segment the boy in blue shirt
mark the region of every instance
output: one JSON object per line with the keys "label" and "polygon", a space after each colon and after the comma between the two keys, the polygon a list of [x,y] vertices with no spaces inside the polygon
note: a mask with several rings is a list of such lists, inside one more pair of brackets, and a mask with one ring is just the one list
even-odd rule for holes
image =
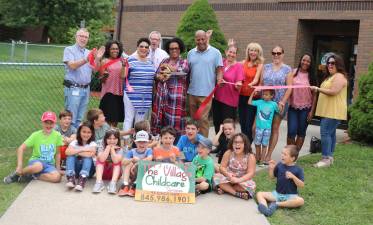
{"label": "boy in blue shirt", "polygon": [[256,126],[254,142],[256,150],[256,157],[257,163],[268,164],[267,162],[264,162],[265,157],[267,152],[267,148],[269,144],[269,141],[271,136],[272,122],[275,112],[280,112],[276,102],[272,101],[275,93],[274,89],[262,90],[262,99],[252,101],[255,91],[251,95],[248,103],[252,105],[257,107],[256,116]]}
{"label": "boy in blue shirt", "polygon": [[[269,176],[272,178],[277,178],[276,189],[271,192],[257,192],[258,210],[266,216],[271,216],[275,211],[278,207],[293,208],[301,207],[304,203],[304,199],[299,196],[298,193],[297,188],[304,188],[304,174],[303,169],[295,164],[298,157],[298,151],[296,145],[287,145],[283,150],[281,156],[281,161],[277,165],[273,159],[269,163]],[[269,206],[266,205],[270,202]]]}
{"label": "boy in blue shirt", "polygon": [[184,154],[184,161],[187,162],[192,162],[194,157],[197,155],[197,149],[198,141],[204,137],[200,134],[198,134],[199,130],[199,126],[197,121],[193,120],[188,120],[186,123],[186,134],[181,136],[177,144],[178,149]]}

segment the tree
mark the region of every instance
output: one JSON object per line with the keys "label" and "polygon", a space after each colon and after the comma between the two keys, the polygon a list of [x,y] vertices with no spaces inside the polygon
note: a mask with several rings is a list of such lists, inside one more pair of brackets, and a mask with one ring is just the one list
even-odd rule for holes
{"label": "tree", "polygon": [[69,28],[78,26],[82,20],[88,21],[92,19],[99,20],[106,24],[111,22],[113,2],[112,0],[42,0],[24,1],[26,0],[0,0],[0,6],[1,23],[7,26],[14,27],[24,27],[29,26],[44,27],[43,36],[46,37],[51,37],[53,42],[60,43],[68,41],[67,32]]}
{"label": "tree", "polygon": [[197,0],[191,5],[190,5],[183,15],[181,19],[176,33],[178,37],[182,39],[186,45],[186,49],[189,50],[195,47],[194,35],[197,30],[202,30],[206,31],[210,29],[214,31],[210,41],[210,44],[220,50],[221,53],[224,54],[224,50],[226,49],[227,43],[223,34],[219,27],[215,12],[209,4],[207,0]]}
{"label": "tree", "polygon": [[367,143],[373,144],[373,61],[368,68],[368,73],[364,75],[359,77],[359,94],[353,104],[349,109],[349,111],[351,118],[349,121],[349,126],[348,130],[350,137],[354,140]]}

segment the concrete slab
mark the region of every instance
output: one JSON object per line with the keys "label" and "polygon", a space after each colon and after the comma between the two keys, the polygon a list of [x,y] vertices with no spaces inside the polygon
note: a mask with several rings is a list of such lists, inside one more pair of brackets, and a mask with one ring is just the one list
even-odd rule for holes
{"label": "concrete slab", "polygon": [[[105,192],[95,195],[91,193],[94,181],[90,181],[83,193],[76,193],[73,191],[68,191],[64,186],[64,181],[60,184],[51,184],[39,181],[32,181],[24,190],[6,212],[0,219],[0,225],[39,225],[52,224],[56,225],[105,224],[128,224],[135,225],[139,224],[166,225],[181,224],[186,225],[191,224],[238,225],[242,224],[249,225],[264,225],[269,224],[265,217],[258,213],[256,203],[252,200],[246,201],[226,195],[219,196],[214,193],[210,193],[198,197],[196,203],[190,205],[137,202],[129,198],[120,198],[116,196],[109,195]],[[280,158],[281,150],[286,143],[286,122],[282,122],[279,141],[272,157],[278,161]],[[301,155],[308,154],[309,147],[309,143],[311,136],[319,136],[319,127],[315,126],[309,126],[308,133]],[[337,130],[337,139],[341,140],[343,136],[343,131]],[[213,128],[210,131],[210,138],[214,135]]]}

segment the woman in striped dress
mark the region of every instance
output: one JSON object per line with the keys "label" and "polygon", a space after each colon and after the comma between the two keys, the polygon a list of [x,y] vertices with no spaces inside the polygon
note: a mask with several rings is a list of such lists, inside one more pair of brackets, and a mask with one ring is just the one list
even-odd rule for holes
{"label": "woman in striped dress", "polygon": [[125,111],[125,117],[123,125],[123,130],[128,130],[132,128],[134,122],[140,121],[145,119],[145,116],[151,107],[152,103],[152,92],[153,84],[155,73],[155,69],[151,61],[147,57],[149,50],[150,42],[148,38],[140,38],[137,42],[137,54],[128,58],[129,70],[127,79],[124,85],[124,90],[123,99]]}

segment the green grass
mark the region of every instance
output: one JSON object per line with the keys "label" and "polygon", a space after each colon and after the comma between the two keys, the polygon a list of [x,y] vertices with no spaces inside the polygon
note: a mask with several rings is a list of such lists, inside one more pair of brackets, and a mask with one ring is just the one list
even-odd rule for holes
{"label": "green grass", "polygon": [[[64,47],[57,47],[45,45],[41,46],[29,45],[28,46],[27,62],[62,62]],[[0,43],[0,61],[4,61],[7,62],[11,60],[10,56],[11,54],[11,43]],[[23,44],[16,44],[14,54],[14,62],[24,62],[24,57],[25,45]]]}
{"label": "green grass", "polygon": [[[2,135],[0,142],[0,148],[5,147],[15,147],[20,145],[32,132],[41,128],[40,117],[42,113],[47,110],[51,110],[57,113],[64,108],[63,84],[64,72],[63,66],[29,66],[25,67],[19,66],[0,66],[0,93],[1,99],[0,110],[1,114],[0,119],[0,128]],[[91,97],[88,108],[98,107],[99,99]]]}
{"label": "green grass", "polygon": [[[273,216],[269,218],[270,223],[274,225],[314,225],[318,224],[327,225],[336,225],[351,224],[361,225],[372,224],[373,218],[373,147],[365,147],[355,144],[348,145],[338,145],[335,154],[335,164],[330,168],[317,169],[311,166],[320,159],[320,154],[305,156],[298,161],[298,165],[304,168],[305,176],[305,188],[300,190],[300,194],[305,200],[305,205],[299,209],[278,209]],[[275,187],[275,180],[269,180],[267,170],[259,172],[255,179],[257,182],[257,191],[272,191]]]}

